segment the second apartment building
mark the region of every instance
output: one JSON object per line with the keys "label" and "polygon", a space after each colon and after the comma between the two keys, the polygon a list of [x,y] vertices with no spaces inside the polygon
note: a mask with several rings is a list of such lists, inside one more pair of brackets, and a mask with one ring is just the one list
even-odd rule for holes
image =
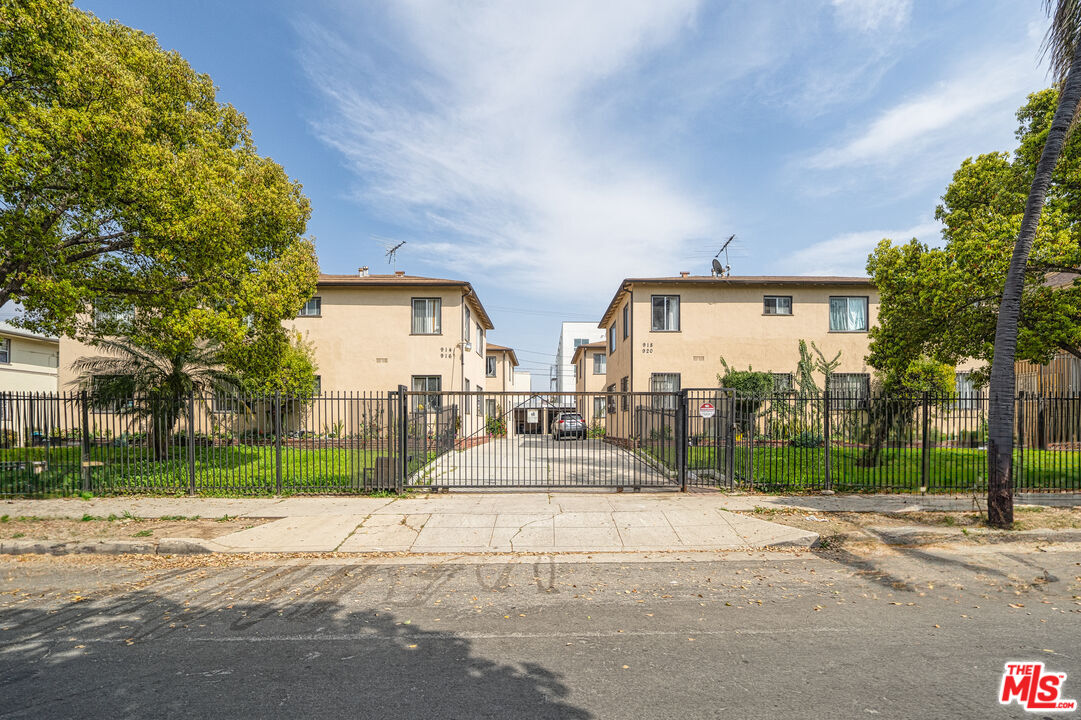
{"label": "second apartment building", "polygon": [[621,283],[598,325],[606,331],[606,390],[613,392],[674,392],[686,388],[717,387],[717,373],[723,373],[721,357],[734,369],[774,373],[778,390],[791,389],[799,357],[798,340],[813,341],[829,359],[841,351],[840,365],[832,377],[832,386],[846,392],[869,392],[871,372],[865,360],[868,350],[868,330],[877,320],[879,294],[868,277],[691,276],[684,273],[677,277],[627,278]]}

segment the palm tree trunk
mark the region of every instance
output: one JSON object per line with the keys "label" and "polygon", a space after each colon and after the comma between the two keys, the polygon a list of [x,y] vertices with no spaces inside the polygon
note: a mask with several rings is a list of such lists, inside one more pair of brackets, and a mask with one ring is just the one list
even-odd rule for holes
{"label": "palm tree trunk", "polygon": [[1009,527],[1013,521],[1013,451],[1016,381],[1014,368],[1024,274],[1049,185],[1081,98],[1081,44],[1077,45],[1071,64],[1028,196],[1021,226],[1008,271],[997,319],[990,382],[990,404],[988,454],[988,521],[992,526]]}

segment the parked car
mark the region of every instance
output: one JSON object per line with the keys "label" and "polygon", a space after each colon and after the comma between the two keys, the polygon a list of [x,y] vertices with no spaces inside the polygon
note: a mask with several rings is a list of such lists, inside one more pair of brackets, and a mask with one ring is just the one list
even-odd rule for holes
{"label": "parked car", "polygon": [[579,413],[560,413],[553,421],[550,429],[553,439],[558,440],[564,437],[576,437],[581,439],[585,439],[587,430],[586,425],[582,417]]}

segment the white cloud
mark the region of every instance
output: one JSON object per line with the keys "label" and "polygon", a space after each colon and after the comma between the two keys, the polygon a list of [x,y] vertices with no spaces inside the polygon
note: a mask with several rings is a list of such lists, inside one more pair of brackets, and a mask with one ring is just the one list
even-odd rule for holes
{"label": "white cloud", "polygon": [[866,275],[866,262],[868,256],[881,239],[890,239],[896,242],[906,242],[914,237],[933,246],[940,243],[942,225],[936,221],[921,222],[910,228],[898,230],[870,230],[845,233],[817,243],[794,253],[784,262],[788,272],[800,275],[826,275],[859,276]]}
{"label": "white cloud", "polygon": [[[824,170],[875,165],[891,166],[911,161],[914,153],[926,152],[941,155],[942,147],[972,139],[974,130],[986,128],[985,118],[995,118],[996,129],[1005,121],[1013,125],[1013,109],[1020,105],[1026,94],[1041,86],[1041,77],[1033,48],[1027,48],[1023,51],[1003,56],[997,54],[972,64],[921,93],[883,110],[852,138],[821,150],[810,157],[805,164],[812,169]],[[991,151],[998,148],[988,147],[981,151]]]}
{"label": "white cloud", "polygon": [[635,2],[460,5],[419,2],[392,5],[390,24],[396,62],[410,65],[401,78],[386,77],[387,58],[376,63],[353,50],[353,41],[317,27],[302,27],[307,40],[303,60],[309,75],[331,102],[332,114],[316,124],[322,138],[341,152],[365,183],[358,198],[395,214],[419,234],[409,245],[436,265],[473,278],[480,272],[490,281],[542,293],[608,294],[611,288],[594,280],[669,269],[663,259],[677,255],[688,239],[709,234],[716,223],[714,207],[681,186],[645,148],[633,153],[626,144],[584,130],[592,106],[602,104],[607,86],[695,23],[695,2]]}
{"label": "white cloud", "polygon": [[839,24],[842,28],[864,32],[872,32],[880,30],[897,30],[907,23],[911,10],[911,0],[831,0]]}

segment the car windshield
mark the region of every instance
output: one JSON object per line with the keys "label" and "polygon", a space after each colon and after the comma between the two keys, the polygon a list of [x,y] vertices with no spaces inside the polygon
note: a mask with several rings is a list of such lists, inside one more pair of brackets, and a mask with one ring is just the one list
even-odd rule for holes
{"label": "car windshield", "polygon": [[564,420],[582,420],[581,416],[578,414],[565,414],[562,416]]}

